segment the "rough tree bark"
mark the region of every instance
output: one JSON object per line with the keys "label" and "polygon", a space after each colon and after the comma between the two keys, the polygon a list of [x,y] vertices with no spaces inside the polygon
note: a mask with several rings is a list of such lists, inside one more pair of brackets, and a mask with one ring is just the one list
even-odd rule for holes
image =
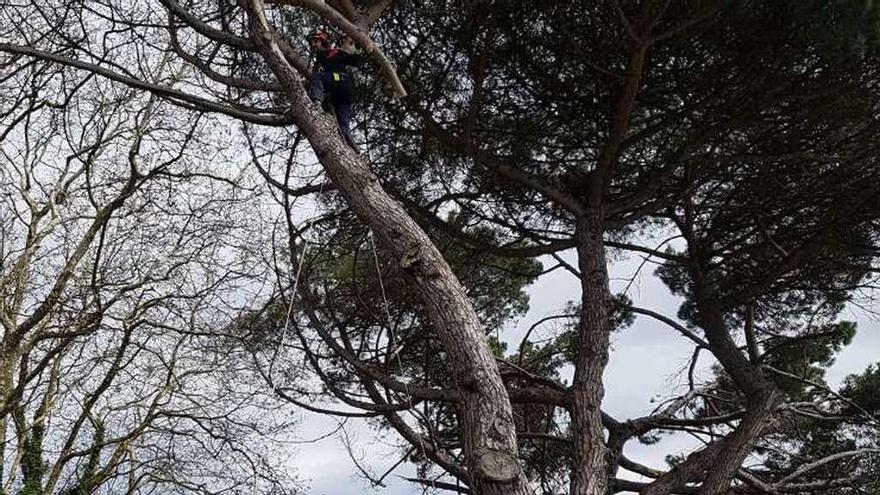
{"label": "rough tree bark", "polygon": [[[589,174],[586,189],[587,208],[583,214],[578,215],[575,236],[582,287],[582,303],[576,367],[572,388],[572,415],[574,445],[570,495],[604,495],[609,492],[612,470],[609,465],[608,449],[605,440],[601,408],[604,395],[603,373],[608,360],[611,326],[611,300],[604,244],[606,205],[605,197],[616,167],[621,145],[625,137],[640,85],[649,43],[642,34],[632,42],[626,76],[613,110],[609,135],[595,168]],[[648,17],[644,16],[638,31],[646,34]]]}
{"label": "rough tree bark", "polygon": [[699,293],[698,302],[701,306],[701,323],[714,354],[727,372],[746,396],[746,414],[734,432],[723,441],[723,446],[714,457],[701,486],[700,495],[722,495],[728,493],[731,481],[762,432],[771,416],[783,399],[783,394],[774,384],[765,378],[759,364],[753,363],[746,358],[731,337],[724,323],[723,314],[719,309],[704,301],[702,279],[695,284]]}
{"label": "rough tree bark", "polygon": [[700,495],[725,495],[730,493],[730,483],[766,426],[768,418],[777,407],[782,397],[778,391],[768,388],[764,393],[750,400],[747,411],[737,427],[728,437],[710,444],[706,448],[690,455],[686,460],[639,491],[639,495],[668,495],[682,489],[688,483],[703,481],[697,489]]}
{"label": "rough tree bark", "polygon": [[579,327],[578,354],[572,389],[572,419],[574,435],[573,457],[576,463],[571,473],[571,495],[603,495],[607,492],[609,471],[602,419],[601,406],[604,394],[602,375],[608,360],[611,303],[604,244],[602,240],[603,232],[601,211],[591,210],[587,215],[580,218],[576,230],[576,239],[582,288],[582,314]]}
{"label": "rough tree bark", "polygon": [[284,88],[289,100],[296,125],[305,135],[328,176],[360,218],[371,228],[383,247],[391,252],[406,273],[409,287],[421,298],[425,313],[435,328],[447,354],[454,381],[461,395],[459,411],[462,428],[463,443],[472,493],[490,495],[514,495],[531,493],[517,456],[517,446],[511,405],[479,320],[462,286],[432,241],[404,209],[383,190],[377,178],[363,161],[338,135],[335,123],[308,102],[300,75],[286,60],[279,46],[277,35],[267,21],[261,0],[241,0],[250,18],[252,32],[261,54]]}
{"label": "rough tree bark", "polygon": [[782,394],[770,386],[754,397],[749,399],[747,413],[734,432],[724,440],[724,445],[711,460],[711,465],[702,483],[700,491],[700,495],[723,495],[729,493],[731,483],[735,474],[740,468],[767,424],[767,420],[777,407],[782,398]]}

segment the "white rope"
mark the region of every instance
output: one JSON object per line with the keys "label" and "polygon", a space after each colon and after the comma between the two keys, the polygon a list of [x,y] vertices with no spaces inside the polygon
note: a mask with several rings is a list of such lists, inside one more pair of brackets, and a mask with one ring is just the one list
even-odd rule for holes
{"label": "white rope", "polygon": [[[378,257],[376,244],[372,229],[369,233],[381,294],[383,301],[383,306],[389,333],[391,346],[391,351],[397,361],[399,368],[403,371],[403,365],[398,346],[397,337],[393,327],[389,306]],[[423,459],[427,462],[428,458],[423,440],[421,434],[417,431],[415,431],[419,449]],[[402,380],[409,410],[414,410],[415,408],[407,381]],[[431,478],[431,486],[436,490],[436,485],[435,480]]]}
{"label": "white rope", "polygon": [[[376,243],[372,229],[369,233],[383,304],[383,308],[390,339],[392,353],[396,359],[400,370],[404,369],[398,346],[397,336],[393,328],[390,308],[379,262]],[[279,348],[279,352],[283,352],[287,339],[294,302],[298,291],[299,282],[305,258],[311,243],[303,236],[303,244],[296,270],[282,331],[282,337]],[[272,354],[269,366],[268,377],[274,391],[278,391],[278,386],[273,379],[273,372],[278,352]],[[423,438],[419,432],[415,431],[419,450],[423,459],[428,460]],[[407,381],[403,381],[404,390],[409,410],[416,410],[414,405]],[[317,199],[312,217],[305,225],[306,230],[310,225],[317,213],[318,205]],[[431,486],[436,490],[436,481],[431,477]],[[323,192],[323,183],[318,196]]]}
{"label": "white rope", "polygon": [[[296,273],[293,283],[292,289],[286,314],[285,322],[282,328],[282,337],[279,348],[279,352],[282,352],[286,344],[289,324],[296,295],[298,289],[299,279],[306,254],[308,250],[309,242],[303,239],[303,248],[300,256]],[[273,389],[277,391],[278,387],[272,377],[274,366],[278,352],[274,352],[272,356],[269,367],[268,373]]]}
{"label": "white rope", "polygon": [[[298,288],[300,277],[305,259],[310,243],[303,235],[303,247],[299,259],[297,268],[293,282],[292,289],[284,323],[282,330],[282,337],[278,351],[273,353],[269,364],[268,377],[273,390],[277,392],[278,388],[272,376],[274,367],[278,353],[283,351],[286,343],[292,311]],[[302,230],[307,230],[313,222],[318,210],[318,199],[315,199],[315,207],[311,217],[305,224],[305,228]],[[322,182],[318,195],[318,198],[323,194],[324,183]]]}

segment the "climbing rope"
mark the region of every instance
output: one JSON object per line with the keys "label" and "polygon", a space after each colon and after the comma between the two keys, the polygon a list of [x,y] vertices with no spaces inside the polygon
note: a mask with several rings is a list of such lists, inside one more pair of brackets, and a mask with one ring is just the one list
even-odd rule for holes
{"label": "climbing rope", "polygon": [[[391,313],[378,256],[378,251],[373,232],[371,229],[369,234],[383,305],[383,310],[389,335],[390,350],[394,356],[400,371],[404,369],[399,350],[399,343],[393,326]],[[279,349],[282,353],[286,345],[293,308],[305,259],[311,243],[303,236],[302,247],[296,269],[285,317]],[[273,378],[274,368],[278,352],[274,352],[270,361],[268,372],[269,382],[274,392],[278,392],[278,386]],[[415,431],[419,451],[426,463],[428,458],[424,440],[419,432]],[[410,410],[415,411],[415,406],[409,388],[408,382],[404,380],[403,385],[407,403]],[[318,203],[316,199],[315,208],[311,217],[305,224],[304,231],[309,228],[317,215]],[[431,477],[430,482],[433,489],[437,489],[435,480]],[[324,184],[322,183],[318,196],[323,193]]]}
{"label": "climbing rope", "polygon": [[[371,229],[369,234],[381,294],[383,302],[383,307],[389,334],[389,340],[391,345],[390,349],[401,371],[403,370],[403,364],[400,355],[396,333],[393,327],[389,306],[378,257],[376,244],[373,232]],[[419,432],[415,430],[419,450],[422,457],[427,462],[428,456],[427,456],[423,438]],[[410,410],[415,410],[415,408],[409,388],[408,382],[404,380],[403,383],[407,404]],[[432,488],[437,489],[434,478],[430,479]]]}
{"label": "climbing rope", "polygon": [[[303,237],[302,248],[296,270],[288,305],[284,324],[282,328],[282,336],[278,351],[273,352],[268,371],[269,382],[272,387],[273,391],[278,392],[278,387],[273,377],[273,371],[277,356],[279,352],[283,352],[286,342],[294,303],[298,289],[301,274],[307,252],[310,244],[307,238]],[[305,224],[304,231],[310,227],[318,211],[318,201],[316,198],[314,210],[311,217]],[[322,195],[325,183],[323,181],[319,189],[318,198]]]}

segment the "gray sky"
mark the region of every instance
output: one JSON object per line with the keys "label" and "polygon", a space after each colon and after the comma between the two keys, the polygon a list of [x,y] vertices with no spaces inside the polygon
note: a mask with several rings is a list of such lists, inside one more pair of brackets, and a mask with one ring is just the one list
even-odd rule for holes
{"label": "gray sky", "polygon": [[[605,373],[605,394],[604,409],[620,420],[648,414],[656,405],[651,399],[665,399],[686,385],[686,368],[693,350],[692,345],[677,333],[652,319],[639,317],[632,326],[613,337],[610,361]],[[309,445],[303,445],[289,462],[310,485],[308,493],[316,495],[411,495],[423,493],[421,489],[390,476],[387,488],[372,489],[361,477],[338,436]],[[531,299],[531,309],[525,317],[511,326],[503,337],[513,346],[517,345],[525,329],[542,317],[558,313],[568,301],[579,297],[579,282],[565,270],[556,270],[538,280],[528,291]],[[852,344],[843,350],[827,375],[828,382],[837,386],[847,374],[861,371],[869,364],[880,360],[880,324],[863,310],[853,307],[845,311],[841,318],[857,321],[859,330]],[[361,465],[381,474],[398,460],[397,453],[389,447],[393,442],[392,438],[377,436],[377,432],[362,421],[348,422],[347,427],[356,454],[362,459]],[[635,305],[655,310],[671,317],[675,316],[679,302],[653,274],[654,268],[648,263],[628,292]],[[624,452],[633,459],[654,467],[663,468],[665,455],[688,449],[693,445],[684,436],[671,436],[650,447],[631,441]],[[303,415],[300,435],[304,438],[314,438],[333,430],[338,424],[332,419],[313,414]],[[612,290],[621,291],[635,271],[641,262],[639,256],[611,263]],[[712,363],[704,352],[699,367],[704,373]],[[397,474],[408,475],[413,473],[412,465],[397,469]],[[573,252],[565,257],[574,263]],[[639,476],[626,476],[635,480]]]}

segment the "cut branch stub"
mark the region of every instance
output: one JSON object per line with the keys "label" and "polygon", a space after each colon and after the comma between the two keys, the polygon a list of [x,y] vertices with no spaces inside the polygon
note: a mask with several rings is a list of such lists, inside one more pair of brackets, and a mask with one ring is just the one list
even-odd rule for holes
{"label": "cut branch stub", "polygon": [[519,475],[520,469],[517,458],[502,450],[490,449],[486,449],[476,453],[478,470],[480,477],[484,479],[499,483],[507,483],[515,481]]}
{"label": "cut branch stub", "polygon": [[411,245],[413,246],[408,246],[404,254],[400,260],[400,266],[405,269],[409,269],[413,267],[418,263],[420,251],[419,246],[415,245]]}

